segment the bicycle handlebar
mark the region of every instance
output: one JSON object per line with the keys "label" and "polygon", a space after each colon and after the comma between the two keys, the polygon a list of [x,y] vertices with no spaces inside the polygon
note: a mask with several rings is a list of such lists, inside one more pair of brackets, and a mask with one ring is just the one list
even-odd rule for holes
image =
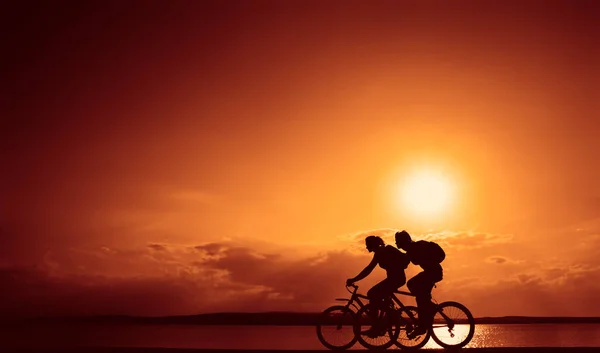
{"label": "bicycle handlebar", "polygon": [[346,289],[350,292],[352,291],[348,288],[350,288],[358,289],[358,286],[354,284],[348,285],[346,283]]}

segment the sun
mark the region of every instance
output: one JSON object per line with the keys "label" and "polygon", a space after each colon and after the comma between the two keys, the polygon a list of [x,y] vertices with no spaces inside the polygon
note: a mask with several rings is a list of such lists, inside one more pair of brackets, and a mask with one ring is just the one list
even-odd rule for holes
{"label": "sun", "polygon": [[449,178],[441,173],[429,170],[420,170],[412,173],[407,176],[400,188],[400,197],[403,208],[411,212],[416,216],[424,217],[439,216],[448,211],[454,199],[454,188],[453,184]]}

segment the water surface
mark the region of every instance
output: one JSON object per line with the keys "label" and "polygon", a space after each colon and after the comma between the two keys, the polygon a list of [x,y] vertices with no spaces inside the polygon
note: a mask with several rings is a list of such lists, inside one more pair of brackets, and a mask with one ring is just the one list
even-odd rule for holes
{"label": "water surface", "polygon": [[[0,338],[5,346],[14,347],[102,346],[182,348],[223,349],[279,349],[283,350],[324,349],[316,337],[315,328],[308,326],[220,326],[125,324],[71,324],[49,325],[45,324],[6,328],[0,328]],[[474,337],[468,347],[600,347],[600,324],[506,324],[502,325],[482,324],[477,326]],[[424,348],[440,348],[431,339]],[[358,343],[352,349],[363,349]]]}

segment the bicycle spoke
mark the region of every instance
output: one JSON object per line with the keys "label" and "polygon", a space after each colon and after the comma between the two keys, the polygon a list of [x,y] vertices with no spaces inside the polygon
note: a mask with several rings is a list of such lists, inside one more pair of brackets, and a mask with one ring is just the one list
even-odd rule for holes
{"label": "bicycle spoke", "polygon": [[394,310],[388,311],[385,315],[381,316],[382,323],[385,329],[382,329],[381,335],[374,337],[369,337],[366,333],[370,331],[374,323],[369,313],[369,304],[359,311],[356,323],[356,333],[358,341],[366,348],[371,349],[384,349],[390,347],[395,341],[398,335],[399,328],[394,317]]}
{"label": "bicycle spoke", "polygon": [[356,340],[354,333],[354,316],[350,310],[341,306],[336,307],[332,307],[326,310],[321,314],[317,328],[317,335],[322,344],[331,349],[346,349],[352,346]]}
{"label": "bicycle spoke", "polygon": [[474,331],[474,321],[472,316],[464,306],[458,303],[452,302],[441,303],[434,317],[432,328],[432,333],[435,341],[444,348],[455,347],[461,347],[467,344],[472,338]]}
{"label": "bicycle spoke", "polygon": [[418,312],[416,307],[408,306],[403,309],[399,310],[398,314],[400,315],[399,322],[400,324],[398,337],[395,342],[398,347],[406,349],[417,349],[423,347],[429,339],[430,335],[429,331],[422,335],[413,338],[409,338],[409,334],[417,327],[418,319]]}

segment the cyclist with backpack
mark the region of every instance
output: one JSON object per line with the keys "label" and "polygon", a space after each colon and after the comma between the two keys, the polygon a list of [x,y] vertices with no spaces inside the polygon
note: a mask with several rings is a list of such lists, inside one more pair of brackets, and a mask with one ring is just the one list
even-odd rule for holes
{"label": "cyclist with backpack", "polygon": [[345,284],[350,285],[368,276],[373,270],[378,265],[386,271],[387,277],[367,291],[367,296],[372,306],[370,313],[375,323],[365,334],[373,338],[381,335],[385,333],[385,329],[377,319],[380,309],[382,309],[385,302],[395,291],[406,283],[405,269],[410,262],[407,255],[390,245],[386,245],[381,237],[370,235],[365,240],[367,250],[374,253],[372,261],[355,277],[347,280]]}
{"label": "cyclist with backpack", "polygon": [[434,311],[435,306],[431,301],[431,292],[436,283],[442,280],[443,274],[441,263],[445,258],[445,253],[441,247],[436,243],[422,240],[418,241],[413,241],[409,233],[404,230],[395,234],[396,245],[399,249],[403,249],[412,263],[420,266],[423,270],[408,281],[407,286],[411,293],[415,295],[418,309],[418,327],[408,336],[411,338],[426,333],[433,321]]}

